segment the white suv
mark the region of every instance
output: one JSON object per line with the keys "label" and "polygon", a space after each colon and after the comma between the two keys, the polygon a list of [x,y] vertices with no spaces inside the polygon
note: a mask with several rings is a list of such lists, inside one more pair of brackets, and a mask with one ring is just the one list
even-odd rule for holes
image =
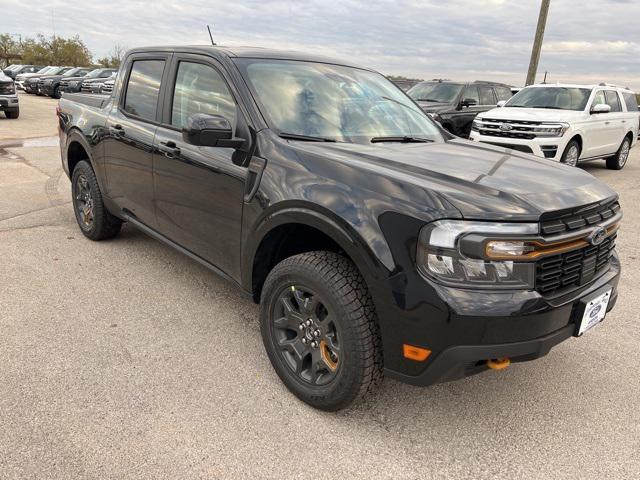
{"label": "white suv", "polygon": [[609,169],[622,169],[628,158],[629,150],[637,140],[640,124],[640,114],[634,93],[628,89],[606,84],[587,86],[558,84],[554,85],[544,84],[526,87],[497,108],[478,115],[473,123],[470,139],[518,150],[574,166],[580,161],[604,158]]}

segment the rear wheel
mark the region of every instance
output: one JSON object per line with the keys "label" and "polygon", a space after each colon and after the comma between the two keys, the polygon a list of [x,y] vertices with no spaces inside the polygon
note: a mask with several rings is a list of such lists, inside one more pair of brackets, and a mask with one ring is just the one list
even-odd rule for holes
{"label": "rear wheel", "polygon": [[351,261],[333,252],[310,252],[291,257],[278,264],[269,274],[262,291],[260,320],[262,337],[269,358],[278,375],[292,393],[305,402],[318,409],[333,411],[346,407],[369,392],[382,379],[382,355],[381,342],[374,307],[363,278]]}
{"label": "rear wheel", "polygon": [[72,201],[77,222],[83,234],[93,240],[101,240],[115,237],[121,229],[122,221],[110,213],[105,207],[95,174],[90,164],[86,161],[80,161],[73,170],[72,179]]}
{"label": "rear wheel", "polygon": [[5,114],[8,119],[17,119],[19,116],[19,109],[15,109],[17,110],[5,111]]}
{"label": "rear wheel", "polygon": [[579,143],[575,140],[571,140],[565,149],[561,159],[561,162],[569,166],[577,166],[580,153],[580,147]]}
{"label": "rear wheel", "polygon": [[606,159],[606,165],[608,169],[621,170],[625,165],[628,159],[629,154],[631,146],[631,140],[626,136],[615,155],[615,156]]}

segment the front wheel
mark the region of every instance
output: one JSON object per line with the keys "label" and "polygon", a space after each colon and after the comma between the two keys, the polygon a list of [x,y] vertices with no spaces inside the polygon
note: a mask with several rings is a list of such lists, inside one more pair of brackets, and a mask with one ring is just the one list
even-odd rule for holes
{"label": "front wheel", "polygon": [[333,252],[309,252],[290,257],[280,263],[269,273],[262,292],[260,318],[262,338],[269,358],[278,375],[291,392],[308,404],[322,410],[335,411],[346,407],[369,392],[382,378],[382,352],[380,335],[374,307],[363,278],[351,261]]}
{"label": "front wheel", "polygon": [[606,168],[616,170],[621,170],[625,165],[628,159],[629,154],[631,146],[631,140],[626,136],[615,155],[615,156],[606,159]]}
{"label": "front wheel", "polygon": [[55,99],[60,99],[61,97],[61,91],[60,86],[56,86],[54,89],[52,96]]}
{"label": "front wheel", "polygon": [[569,166],[573,166],[573,167],[577,166],[580,153],[580,146],[576,140],[571,140],[565,149],[561,159],[561,162]]}
{"label": "front wheel", "polygon": [[19,118],[19,109],[15,109],[17,110],[5,111],[5,114],[8,119],[15,119]]}

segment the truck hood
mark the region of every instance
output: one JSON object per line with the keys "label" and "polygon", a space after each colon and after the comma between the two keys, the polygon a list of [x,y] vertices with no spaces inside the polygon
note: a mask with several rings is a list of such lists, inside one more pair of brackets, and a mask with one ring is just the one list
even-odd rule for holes
{"label": "truck hood", "polygon": [[584,118],[585,112],[581,111],[577,111],[554,109],[530,108],[508,107],[496,108],[479,114],[477,118],[486,119],[517,120],[547,122],[568,122]]}
{"label": "truck hood", "polygon": [[397,182],[419,186],[442,197],[459,210],[463,217],[479,219],[537,221],[542,213],[585,205],[618,196],[612,189],[583,170],[508,149],[459,139],[445,142],[431,143],[380,143],[376,144],[295,142],[298,148],[308,153],[344,163],[361,170],[364,175],[384,176]]}

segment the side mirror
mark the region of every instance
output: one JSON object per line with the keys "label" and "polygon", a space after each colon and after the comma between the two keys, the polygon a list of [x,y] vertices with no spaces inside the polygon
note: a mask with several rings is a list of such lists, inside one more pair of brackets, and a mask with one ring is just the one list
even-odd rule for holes
{"label": "side mirror", "polygon": [[232,128],[230,122],[224,117],[219,115],[195,114],[188,117],[182,131],[183,140],[188,143],[197,146],[217,147],[238,148],[243,145],[244,139],[233,138]]}
{"label": "side mirror", "polygon": [[499,101],[496,106],[499,108],[503,107],[506,103],[506,101],[502,100],[503,101]]}
{"label": "side mirror", "polygon": [[611,109],[610,105],[606,104],[595,104],[591,109],[590,113],[595,114],[606,113],[610,113]]}
{"label": "side mirror", "polygon": [[462,100],[461,105],[464,107],[468,107],[477,105],[477,101],[474,99],[468,98],[466,98]]}

